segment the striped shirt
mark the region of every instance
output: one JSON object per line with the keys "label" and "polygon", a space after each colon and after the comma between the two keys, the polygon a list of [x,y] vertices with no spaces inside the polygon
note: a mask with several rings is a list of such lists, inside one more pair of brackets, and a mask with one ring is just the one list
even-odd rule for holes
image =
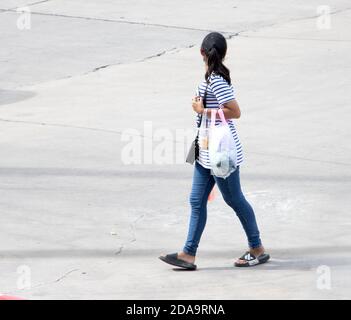
{"label": "striped shirt", "polygon": [[[206,104],[206,108],[217,108],[221,107],[225,103],[235,99],[233,86],[228,84],[226,80],[222,76],[212,73],[209,79],[210,82],[207,88]],[[243,161],[243,155],[241,143],[238,136],[233,119],[228,119],[227,121],[235,142],[237,151],[237,165],[240,165]],[[202,166],[208,169],[211,169],[208,150],[203,150],[200,145],[199,157],[197,160]],[[206,88],[207,84],[205,79],[198,87],[197,94],[203,98],[205,93]],[[196,121],[198,126],[200,123],[200,114],[197,114]],[[221,123],[221,119],[216,119],[216,125]]]}

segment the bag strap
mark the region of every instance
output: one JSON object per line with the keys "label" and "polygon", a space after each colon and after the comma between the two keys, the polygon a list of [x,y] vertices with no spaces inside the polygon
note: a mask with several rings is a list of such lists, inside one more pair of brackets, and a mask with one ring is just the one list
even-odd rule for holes
{"label": "bag strap", "polygon": [[[204,108],[206,108],[207,91],[207,89],[210,83],[207,83],[205,90],[203,101]],[[201,112],[200,116],[200,120],[198,125],[196,126],[199,128],[200,128],[202,120],[202,118],[203,114]]]}
{"label": "bag strap", "polygon": [[218,113],[223,124],[227,124],[227,122],[225,118],[223,110],[220,108],[218,109]]}
{"label": "bag strap", "polygon": [[213,108],[211,108],[211,122],[210,127],[213,128],[215,127],[215,123],[216,119],[217,110]]}

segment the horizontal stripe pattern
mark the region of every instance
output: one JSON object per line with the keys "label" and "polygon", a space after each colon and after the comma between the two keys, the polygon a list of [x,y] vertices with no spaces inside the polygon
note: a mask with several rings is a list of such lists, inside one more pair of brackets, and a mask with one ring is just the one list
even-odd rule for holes
{"label": "horizontal stripe pattern", "polygon": [[[225,103],[235,99],[233,86],[228,84],[226,80],[222,76],[212,73],[210,77],[210,83],[207,88],[206,105],[207,108],[219,108]],[[241,165],[243,161],[243,152],[241,143],[237,133],[233,119],[226,120],[227,121],[236,145],[237,155],[237,165]],[[200,147],[199,157],[197,161],[204,167],[208,169],[211,169],[208,150],[202,150]],[[204,79],[203,81],[198,87],[198,95],[204,98],[207,83]],[[197,114],[196,121],[197,125],[201,124],[200,123],[200,114]],[[221,119],[216,119],[216,125],[221,123]]]}

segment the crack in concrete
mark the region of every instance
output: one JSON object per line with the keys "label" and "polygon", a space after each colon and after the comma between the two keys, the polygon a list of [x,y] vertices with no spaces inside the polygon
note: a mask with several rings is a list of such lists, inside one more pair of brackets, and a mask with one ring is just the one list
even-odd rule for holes
{"label": "crack in concrete", "polygon": [[[90,72],[95,72],[99,71],[99,70],[107,68],[113,65],[116,65],[120,63],[115,63],[117,64],[111,64],[103,65],[95,68]],[[88,72],[84,74],[86,74],[91,73],[88,71]]]}
{"label": "crack in concrete", "polygon": [[71,270],[67,272],[60,277],[53,281],[52,283],[56,283],[59,282],[65,278],[69,275],[74,272],[79,271],[79,269],[74,269],[72,270]]}
{"label": "crack in concrete", "polygon": [[187,49],[191,48],[195,46],[195,44],[191,44],[189,45],[188,45],[180,47],[174,47],[170,49],[161,51],[161,52],[154,54],[138,60],[135,62],[142,62],[165,55],[172,52],[179,52],[180,50]]}
{"label": "crack in concrete", "polygon": [[[142,214],[136,218],[129,226],[131,234],[132,239],[127,243],[130,244],[134,242],[136,242],[137,238],[136,237],[136,225],[138,221],[142,219],[145,215],[146,214]],[[124,249],[125,249],[126,245],[125,243],[122,243],[120,247],[115,253],[115,255],[120,255]]]}
{"label": "crack in concrete", "polygon": [[40,283],[36,285],[31,287],[31,289],[35,289],[40,288],[44,286],[45,286],[57,283],[61,281],[66,278],[66,277],[74,272],[79,271],[79,269],[73,269],[65,273],[61,276],[52,281],[41,283]]}
{"label": "crack in concrete", "polygon": [[151,59],[165,55],[168,52],[170,52],[176,49],[177,48],[171,48],[173,49],[165,50],[160,52],[146,57],[139,60],[137,61],[140,62],[141,62]]}
{"label": "crack in concrete", "polygon": [[[32,124],[35,125],[43,125],[57,127],[80,129],[117,134],[122,134],[122,131],[88,127],[67,125],[63,124],[53,124],[41,122],[4,119],[0,119],[0,121],[7,122]],[[169,25],[155,24],[150,24],[139,22],[134,22],[119,20],[103,19],[84,17],[49,14],[35,12],[31,13],[37,14],[59,16],[71,18],[78,18],[90,20],[96,20],[110,22],[116,22],[136,24],[164,27],[183,29],[197,31],[206,31],[211,32],[212,30],[192,28],[188,27],[178,27]],[[272,156],[277,156],[291,159],[294,158],[298,160],[311,161],[332,164],[349,166],[349,164],[340,162],[310,159],[301,157],[297,157],[285,155],[261,153],[255,153],[258,154]],[[182,49],[188,49],[194,47],[194,43],[184,47],[177,47],[157,53],[136,61],[138,62],[142,62],[165,55],[167,53]],[[258,31],[254,29],[252,30],[244,30],[234,33],[227,31],[219,31],[229,40],[239,36],[249,38],[259,38],[260,36],[243,35],[244,32]],[[289,21],[268,24],[259,28],[260,29],[283,25],[291,22],[314,19],[320,16],[317,13],[316,15],[287,20]],[[122,63],[117,63],[113,64],[110,64],[99,66],[83,74],[86,75],[92,72],[96,72],[102,69],[121,64]],[[281,39],[306,40],[325,41],[345,41],[349,42],[351,40],[335,40],[331,39],[325,40],[321,39],[307,39],[295,38],[281,37]],[[346,11],[351,10],[351,7],[335,10],[329,14],[333,15],[338,14]],[[44,0],[33,3],[32,5],[49,1],[51,0]],[[135,136],[146,138],[151,138],[137,133]],[[171,140],[170,142],[180,143],[179,141]],[[74,76],[70,76],[65,78],[70,78]],[[261,38],[269,38],[263,36]]]}
{"label": "crack in concrete", "polygon": [[[159,52],[146,57],[140,59],[135,61],[134,62],[138,63],[147,61],[148,60],[159,57],[172,52],[176,52],[183,49],[187,49],[191,48],[195,46],[194,44],[192,44],[182,47],[174,47],[170,49]],[[88,71],[82,74],[82,76],[88,75],[88,74],[96,72],[102,69],[105,69],[114,66],[121,65],[124,63],[118,62],[117,63],[113,63],[96,67],[90,71]],[[75,76],[69,76],[63,79],[68,79],[73,77]]]}
{"label": "crack in concrete", "polygon": [[142,214],[134,220],[131,225],[132,237],[133,237],[131,241],[129,242],[135,242],[137,240],[136,237],[136,226],[137,222],[143,218],[144,218],[145,214]]}
{"label": "crack in concrete", "polygon": [[121,245],[119,249],[115,252],[115,255],[117,255],[121,254],[123,249],[124,249],[124,245]]}
{"label": "crack in concrete", "polygon": [[[166,54],[173,52],[179,52],[180,50],[193,48],[193,47],[197,46],[194,44],[184,46],[180,47],[174,47],[170,49],[159,52],[154,54],[135,61],[136,62],[138,63],[157,58]],[[104,65],[97,67],[92,70],[85,73],[82,75],[87,75],[93,72],[95,72],[101,69],[104,69],[113,66],[120,65],[123,63],[111,63],[113,64]],[[226,35],[228,33],[223,32],[223,33],[227,39],[231,39],[236,36],[237,36],[241,33],[239,32],[235,33]],[[68,77],[66,78],[71,78],[72,76]],[[242,31],[240,32],[244,32],[246,31]]]}
{"label": "crack in concrete", "polygon": [[[119,62],[117,63],[113,63],[96,67],[90,71],[88,71],[81,75],[83,75],[83,76],[99,71],[99,70],[108,68],[114,66],[120,65],[123,63]],[[154,58],[159,57],[166,54],[166,53],[174,51],[174,50],[178,48],[174,48],[167,50],[162,50],[164,51],[146,57],[139,60],[134,61],[136,62],[143,62],[150,59]],[[65,79],[73,77],[71,76],[67,77]]]}
{"label": "crack in concrete", "polygon": [[41,283],[40,283],[36,285],[31,287],[31,289],[35,289],[38,288],[52,284],[53,284],[57,283],[66,278],[66,277],[74,272],[79,271],[79,269],[73,269],[65,273],[61,276],[52,281]]}
{"label": "crack in concrete", "polygon": [[[57,283],[61,281],[67,277],[69,275],[74,272],[79,271],[79,269],[73,269],[65,273],[61,276],[52,281],[51,281],[40,283],[36,285],[30,287],[31,291],[33,289],[41,288],[41,287]],[[15,294],[23,290],[17,289],[19,290],[14,290],[6,292],[3,294],[10,295]]]}
{"label": "crack in concrete", "polygon": [[[293,22],[297,21],[313,19],[317,18],[319,14],[311,16],[293,19],[283,22],[273,23],[262,26],[257,30],[244,30],[237,32],[233,33],[229,31],[220,31],[228,41],[236,37],[256,38],[275,39],[300,40],[324,41],[341,42],[351,42],[351,40],[345,40],[329,39],[325,40],[321,39],[309,39],[282,37],[255,36],[251,35],[246,35],[242,33],[257,31],[261,29],[282,25]],[[96,20],[110,22],[116,22],[136,24],[155,26],[162,27],[177,28],[196,31],[205,31],[210,32],[215,30],[186,27],[180,27],[168,25],[158,24],[150,24],[139,22],[133,22],[125,20],[114,20],[74,16],[56,15],[58,16],[87,19],[88,20]],[[142,62],[165,55],[167,53],[182,49],[187,49],[191,48],[195,46],[195,44],[191,44],[184,47],[176,47],[168,50],[164,50],[158,53],[146,57],[136,61],[137,62]],[[122,64],[124,64],[120,62],[116,63],[113,63],[96,67],[93,69],[82,74],[83,76],[103,69]],[[347,11],[351,9],[351,8],[346,8],[342,9],[339,9],[332,12],[329,14],[333,15]],[[44,2],[50,1],[52,0],[44,0],[33,3],[33,5]],[[78,75],[72,75],[65,77],[60,79],[68,79]],[[31,12],[35,14],[40,14],[47,15],[47,14],[35,12]],[[48,14],[50,15],[57,16],[54,14]]]}
{"label": "crack in concrete", "polygon": [[[95,20],[100,21],[122,23],[135,24],[147,26],[163,27],[168,28],[172,28],[195,31],[210,32],[214,30],[208,29],[175,26],[162,24],[141,22],[125,20],[115,19],[107,19],[87,17],[55,14],[42,13],[38,12],[31,12],[32,14],[54,16],[69,18],[73,18],[89,20]],[[258,36],[245,35],[242,33],[253,31],[257,31],[264,28],[287,24],[292,22],[316,18],[320,15],[317,14],[312,16],[304,17],[293,19],[283,22],[273,23],[262,26],[258,29],[248,30],[244,30],[234,33],[230,31],[225,31],[215,30],[219,32],[220,32],[229,40],[235,37],[241,36],[248,38],[262,38]],[[195,46],[195,44],[191,44],[184,47],[177,47],[154,54],[141,59],[135,62],[143,62],[155,58],[159,57],[169,52],[181,49],[187,49],[191,48]],[[96,67],[82,74],[83,76],[109,67],[122,64],[121,61],[117,63],[113,63]],[[351,8],[344,8],[342,9],[335,10],[329,14],[336,14],[344,12],[351,9]],[[34,5],[50,1],[52,0],[41,0],[28,5]],[[71,76],[64,77],[59,79],[68,79],[78,75],[69,75]],[[15,9],[0,9],[0,11],[15,11]],[[338,42],[342,41],[345,42],[349,42],[349,40],[328,40]],[[296,40],[303,40],[296,38],[290,38]],[[314,40],[323,41],[318,39],[310,39]],[[289,39],[283,37],[281,39]],[[262,36],[263,39],[267,37]]]}

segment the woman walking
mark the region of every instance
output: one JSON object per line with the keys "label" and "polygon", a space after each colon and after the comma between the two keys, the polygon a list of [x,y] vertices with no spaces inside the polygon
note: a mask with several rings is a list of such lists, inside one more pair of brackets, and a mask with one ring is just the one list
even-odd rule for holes
{"label": "woman walking", "polygon": [[[229,70],[223,63],[227,50],[226,40],[220,33],[212,32],[205,37],[202,43],[200,51],[206,66],[205,80],[198,86],[198,94],[193,98],[192,103],[193,110],[197,113],[197,123],[199,124],[204,113],[209,117],[213,108],[222,110],[235,142],[237,158],[237,168],[226,179],[212,175],[208,150],[200,145],[199,154],[195,162],[192,189],[190,197],[191,211],[188,234],[185,244],[182,251],[158,257],[163,261],[169,264],[190,270],[196,270],[195,258],[201,236],[205,227],[207,215],[207,205],[208,197],[216,183],[225,202],[233,209],[238,217],[247,236],[249,249],[233,264],[237,267],[249,267],[267,262],[270,257],[265,251],[260,238],[260,234],[253,209],[246,199],[241,190],[239,174],[240,166],[243,161],[243,156],[241,144],[237,134],[233,119],[239,119],[241,114],[239,106],[235,98]],[[216,125],[221,121],[216,118]]]}

